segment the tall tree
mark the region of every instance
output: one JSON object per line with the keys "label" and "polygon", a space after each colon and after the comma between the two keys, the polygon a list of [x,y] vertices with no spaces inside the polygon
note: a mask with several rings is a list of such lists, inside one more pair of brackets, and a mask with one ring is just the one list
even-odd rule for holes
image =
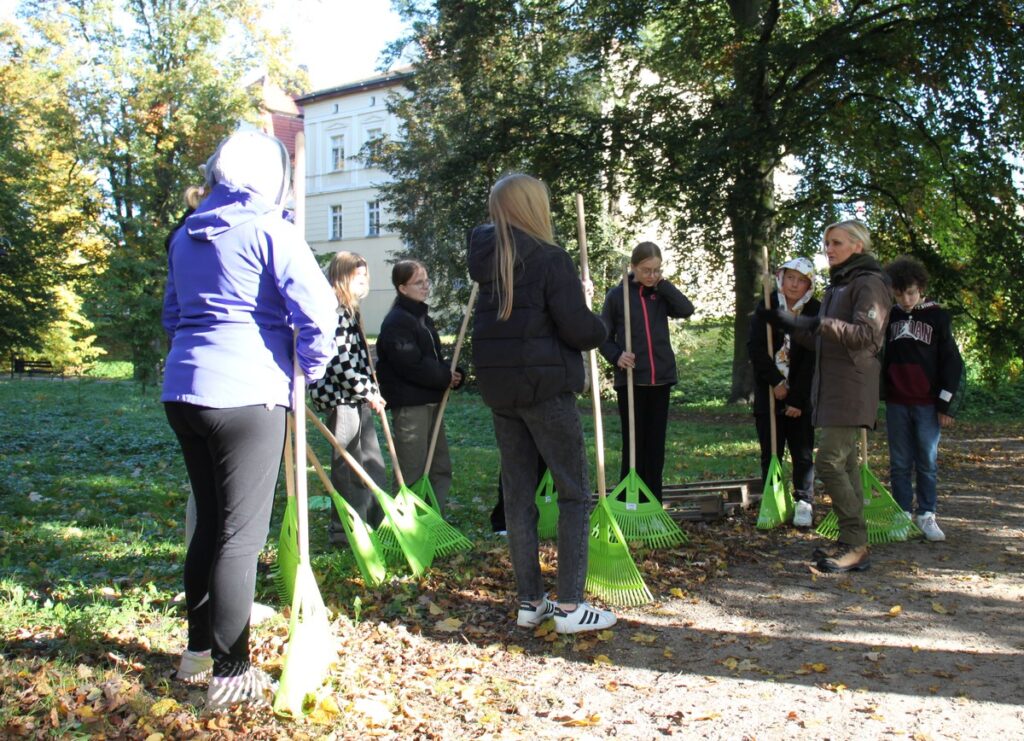
{"label": "tall tree", "polygon": [[83,158],[101,174],[99,181],[107,201],[102,224],[110,247],[109,266],[96,290],[94,308],[106,333],[129,347],[137,378],[151,380],[165,348],[159,318],[166,267],[164,241],[183,210],[182,188],[200,181],[199,167],[217,143],[246,117],[255,115],[259,101],[253,100],[242,86],[243,74],[263,65],[279,76],[285,59],[282,37],[260,26],[265,3],[255,0],[226,3],[216,0],[37,0],[27,3],[24,15],[47,47],[75,54],[80,63],[66,90],[77,120]]}
{"label": "tall tree", "polygon": [[[780,0],[735,0],[712,2],[689,1],[666,5],[651,25],[648,40],[636,53],[657,78],[636,100],[643,121],[632,149],[637,164],[631,190],[638,200],[656,204],[663,216],[674,210],[677,232],[699,240],[723,261],[731,259],[736,298],[732,400],[748,397],[752,383],[746,357],[747,316],[758,299],[764,244],[779,258],[786,243],[816,250],[822,227],[844,214],[860,213],[875,230],[883,256],[908,251],[924,256],[937,272],[940,284],[972,254],[985,266],[956,293],[986,343],[1000,345],[1003,358],[1024,351],[1024,328],[1010,337],[993,335],[991,328],[1020,317],[1006,300],[1020,295],[1021,284],[1012,274],[1013,259],[998,249],[1000,235],[1021,234],[1020,193],[1013,183],[1012,155],[1020,152],[1020,90],[1012,80],[1020,61],[1021,3],[996,1],[937,0],[908,3],[880,1],[784,3]],[[788,165],[797,171],[798,187],[786,194],[777,178]],[[995,294],[1005,299],[999,311],[983,296]],[[1000,281],[986,287],[981,272]]]}
{"label": "tall tree", "polygon": [[373,156],[396,180],[381,187],[411,256],[425,260],[438,280],[439,304],[453,305],[465,298],[465,241],[468,228],[486,220],[488,189],[502,173],[526,171],[547,182],[552,191],[557,236],[563,243],[575,241],[574,193],[583,193],[587,204],[590,245],[597,255],[615,246],[608,211],[618,200],[615,134],[607,110],[616,106],[616,84],[607,61],[616,30],[604,28],[594,5],[502,0],[440,0],[436,3],[398,2],[394,4],[413,29],[392,51],[412,59],[416,74],[407,82],[408,94],[396,98],[391,105],[404,124],[401,138],[379,145]]}
{"label": "tall tree", "polygon": [[43,356],[61,368],[85,365],[98,353],[89,334],[91,323],[80,314],[80,292],[104,261],[104,248],[95,225],[101,208],[95,175],[82,167],[74,132],[77,128],[63,93],[71,61],[67,56],[53,59],[28,45],[13,25],[0,26],[0,263],[0,355]]}

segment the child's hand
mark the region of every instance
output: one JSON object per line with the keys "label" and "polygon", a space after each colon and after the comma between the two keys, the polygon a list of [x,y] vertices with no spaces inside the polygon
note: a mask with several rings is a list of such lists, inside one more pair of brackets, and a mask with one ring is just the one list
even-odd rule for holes
{"label": "child's hand", "polygon": [[377,393],[371,393],[367,398],[367,402],[376,414],[384,414],[386,403],[382,396]]}
{"label": "child's hand", "polygon": [[794,418],[798,418],[802,416],[802,410],[798,408],[790,406],[786,406],[784,411],[784,415],[788,417]]}
{"label": "child's hand", "polygon": [[773,387],[773,394],[776,400],[780,401],[785,399],[788,395],[788,388],[785,381],[784,381]]}
{"label": "child's hand", "polygon": [[463,374],[457,370],[452,373],[451,381],[449,385],[453,389],[457,389],[461,384],[463,380]]}
{"label": "child's hand", "polygon": [[581,278],[581,282],[584,292],[587,301],[592,301],[594,293],[594,286],[591,280]]}
{"label": "child's hand", "polygon": [[940,428],[944,428],[951,427],[954,422],[954,418],[938,411],[937,416]]}
{"label": "child's hand", "polygon": [[622,352],[617,361],[617,365],[620,369],[635,368],[635,354],[627,352]]}

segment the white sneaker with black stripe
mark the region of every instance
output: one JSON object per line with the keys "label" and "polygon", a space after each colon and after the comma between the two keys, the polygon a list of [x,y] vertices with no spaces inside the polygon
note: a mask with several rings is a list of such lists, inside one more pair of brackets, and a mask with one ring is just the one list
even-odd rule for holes
{"label": "white sneaker with black stripe", "polygon": [[570,634],[588,631],[601,630],[611,627],[616,623],[616,617],[609,611],[596,608],[585,602],[580,602],[575,610],[568,612],[556,607],[554,612],[555,628],[556,632],[562,634]]}
{"label": "white sneaker with black stripe", "polygon": [[517,623],[519,627],[535,628],[539,626],[548,619],[554,616],[556,609],[555,604],[548,599],[545,594],[540,605],[535,606],[529,601],[525,600],[521,601],[518,612]]}

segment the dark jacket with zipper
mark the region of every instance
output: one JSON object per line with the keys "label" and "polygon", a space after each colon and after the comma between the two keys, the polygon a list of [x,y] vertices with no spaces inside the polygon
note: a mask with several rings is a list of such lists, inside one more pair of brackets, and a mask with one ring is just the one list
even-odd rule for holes
{"label": "dark jacket with zipper", "polygon": [[822,322],[813,336],[805,332],[793,332],[794,339],[816,350],[816,370],[812,384],[811,397],[814,427],[874,427],[877,419],[881,367],[880,356],[884,345],[886,324],[892,302],[889,284],[875,258],[866,253],[856,253],[843,263],[830,269],[830,283],[824,293],[819,314]]}
{"label": "dark jacket with zipper", "polygon": [[536,240],[523,232],[512,228],[516,249],[511,316],[506,320],[498,319],[499,299],[494,281],[494,264],[496,249],[494,226],[489,224],[473,228],[468,241],[468,261],[470,276],[480,284],[479,298],[474,315],[472,339],[476,375],[485,404],[496,409],[532,406],[565,392],[580,393],[584,387],[584,367],[581,352],[595,348],[608,336],[602,319],[587,308],[578,272],[564,248]]}
{"label": "dark jacket with zipper", "polygon": [[428,313],[429,306],[400,294],[382,323],[376,346],[378,358],[377,372],[382,394],[390,408],[396,408],[438,403],[451,382],[450,364],[442,358],[440,338]]}
{"label": "dark jacket with zipper", "polygon": [[[755,313],[751,316],[747,347],[754,374],[754,414],[768,414],[770,409],[769,398],[769,387],[773,388],[787,379],[788,391],[786,399],[776,402],[776,414],[783,414],[787,406],[799,409],[803,415],[810,415],[812,411],[810,398],[815,365],[815,355],[813,350],[803,346],[790,339],[789,377],[785,379],[775,362],[775,356],[782,347],[786,336],[784,332],[773,329],[773,348],[769,354],[766,332],[766,321]],[[811,297],[799,310],[802,316],[816,316],[820,309],[820,302]],[[778,292],[773,291],[771,295],[771,307],[779,306]]]}
{"label": "dark jacket with zipper", "polygon": [[[673,385],[678,380],[674,350],[670,342],[668,318],[688,318],[695,311],[692,303],[676,287],[666,280],[662,280],[653,288],[648,288],[635,281],[632,272],[629,277],[631,341],[632,351],[636,357],[633,376],[636,385]],[[601,317],[611,329],[612,334],[600,347],[601,355],[615,368],[614,385],[617,389],[627,385],[627,372],[617,366],[617,361],[626,348],[623,291],[621,282],[608,291]]]}

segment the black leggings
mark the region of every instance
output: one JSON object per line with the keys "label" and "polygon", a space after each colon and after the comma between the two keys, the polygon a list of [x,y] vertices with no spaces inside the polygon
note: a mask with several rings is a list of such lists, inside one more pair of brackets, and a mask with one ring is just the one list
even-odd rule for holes
{"label": "black leggings", "polygon": [[258,556],[266,541],[284,442],[285,408],[260,406],[215,409],[174,402],[165,404],[166,416],[180,443],[196,504],[196,528],[187,550],[184,578],[188,620],[188,648],[193,651],[212,649],[215,676],[238,676],[249,668],[249,619],[254,595]]}
{"label": "black leggings", "polygon": [[[776,414],[776,446],[777,456],[781,462],[788,445],[793,466],[792,477],[794,491],[793,495],[796,500],[811,503],[813,498],[814,478],[813,450],[814,446],[814,429],[811,423],[810,414],[804,414],[797,418]],[[766,413],[755,414],[755,422],[760,444],[762,489],[771,460],[771,433],[770,416]]]}
{"label": "black leggings", "polygon": [[[671,386],[667,385],[634,385],[634,400],[636,471],[638,475],[658,500],[662,502],[662,487],[668,415]],[[622,450],[620,470],[620,481],[626,477],[629,471],[628,391],[626,387],[616,387],[622,430]]]}

